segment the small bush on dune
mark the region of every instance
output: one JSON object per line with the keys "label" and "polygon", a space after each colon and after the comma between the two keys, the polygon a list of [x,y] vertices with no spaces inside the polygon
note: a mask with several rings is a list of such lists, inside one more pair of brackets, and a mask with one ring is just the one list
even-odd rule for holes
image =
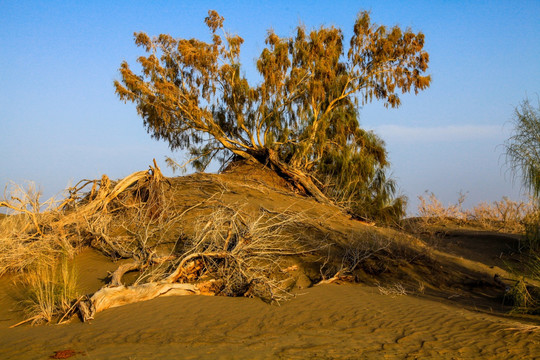
{"label": "small bush on dune", "polygon": [[442,203],[436,196],[434,193],[429,193],[429,197],[419,196],[420,203],[418,207],[419,216],[428,224],[445,224],[453,219],[460,221],[465,219],[465,215],[463,212],[462,206],[466,196],[461,192],[457,203],[449,205],[445,207]]}
{"label": "small bush on dune", "polygon": [[540,213],[535,201],[531,200],[527,202],[510,200],[509,198],[503,196],[502,200],[489,203],[484,202],[477,205],[471,209],[464,209],[463,204],[465,200],[465,195],[460,193],[457,203],[444,206],[440,200],[431,192],[428,197],[419,196],[420,203],[418,209],[418,213],[422,220],[422,225],[446,225],[452,223],[476,225],[488,230],[503,231],[513,233],[525,233],[535,222]]}
{"label": "small bush on dune", "polygon": [[[511,311],[515,313],[536,314],[540,314],[540,287],[532,285],[530,283],[525,276],[520,276],[518,281],[510,289],[506,295],[513,307]],[[528,259],[524,262],[526,265],[525,275],[530,279],[540,281],[540,255],[534,251],[530,251]]]}

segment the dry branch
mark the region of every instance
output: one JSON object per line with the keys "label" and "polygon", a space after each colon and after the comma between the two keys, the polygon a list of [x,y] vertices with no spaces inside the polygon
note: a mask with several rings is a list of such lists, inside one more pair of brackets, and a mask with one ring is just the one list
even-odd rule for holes
{"label": "dry branch", "polygon": [[134,262],[121,265],[111,274],[111,277],[110,286],[121,286],[123,285],[122,281],[122,277],[128,272],[132,271],[139,270],[144,266],[141,262],[137,261],[138,262]]}
{"label": "dry branch", "polygon": [[26,214],[31,218],[33,223],[36,228],[36,230],[39,235],[43,235],[43,233],[41,229],[41,227],[37,219],[37,215],[36,212],[30,211],[26,209],[23,207],[16,207],[5,201],[0,201],[0,207],[5,207],[15,211],[18,212]]}
{"label": "dry branch", "polygon": [[225,251],[223,252],[214,252],[198,253],[192,254],[184,258],[180,263],[174,272],[165,279],[166,282],[172,283],[177,281],[185,272],[185,265],[197,258],[225,258],[231,254]]}
{"label": "dry branch", "polygon": [[105,287],[96,292],[88,300],[84,300],[79,303],[79,312],[83,321],[87,321],[93,319],[96,313],[111,308],[142,301],[150,300],[160,296],[187,295],[197,295],[201,294],[197,285],[193,284],[163,283],[146,283],[146,284],[127,286]]}

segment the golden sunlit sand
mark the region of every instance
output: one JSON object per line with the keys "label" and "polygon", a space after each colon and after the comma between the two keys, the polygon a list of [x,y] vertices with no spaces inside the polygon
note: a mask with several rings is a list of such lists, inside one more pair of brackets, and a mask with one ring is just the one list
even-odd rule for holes
{"label": "golden sunlit sand", "polygon": [[[508,316],[509,307],[502,304],[504,292],[493,280],[494,273],[510,277],[503,264],[513,257],[517,236],[479,230],[449,230],[436,246],[399,231],[366,225],[315,201],[288,192],[280,178],[265,170],[240,167],[234,171],[219,175],[202,174],[170,179],[177,200],[187,209],[220,188],[220,201],[233,206],[242,205],[246,212],[261,206],[271,212],[294,210],[307,213],[317,226],[305,233],[338,244],[353,235],[387,237],[402,245],[401,254],[376,254],[352,272],[353,277],[330,284],[320,284],[325,260],[312,256],[296,258],[286,272],[292,280],[291,299],[271,305],[257,298],[212,296],[169,296],[122,306],[98,312],[93,320],[83,323],[75,317],[67,324],[9,327],[25,319],[14,299],[16,291],[15,274],[1,277],[0,322],[0,359],[36,359],[68,357],[94,359],[155,359],[174,358],[197,359],[331,359],[430,358],[453,359],[488,358],[492,359],[533,358],[540,353],[540,334],[538,317]],[[93,249],[86,248],[76,255],[73,261],[78,277],[77,283],[80,293],[91,294],[104,285],[109,274],[128,260],[114,261]],[[191,211],[187,223],[192,223],[207,210]],[[134,277],[127,273],[125,282],[133,281]]]}
{"label": "golden sunlit sand", "polygon": [[55,350],[70,349],[83,352],[87,358],[102,359],[153,359],[174,358],[197,359],[270,359],[274,358],[293,359],[320,358],[335,359],[424,358],[459,359],[482,358],[498,359],[517,358],[533,358],[538,355],[540,336],[537,330],[529,331],[524,324],[487,313],[466,310],[458,306],[413,295],[395,296],[382,295],[376,287],[357,285],[336,285],[330,284],[302,290],[294,299],[279,306],[272,306],[254,299],[194,296],[161,298],[105,311],[89,324],[75,322],[67,325],[30,327],[6,329],[17,318],[3,312],[0,345],[2,358],[41,359],[53,354]]}

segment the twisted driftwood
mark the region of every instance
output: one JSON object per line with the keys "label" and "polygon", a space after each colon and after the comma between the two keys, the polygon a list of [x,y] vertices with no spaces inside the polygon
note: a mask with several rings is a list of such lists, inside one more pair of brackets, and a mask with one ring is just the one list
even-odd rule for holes
{"label": "twisted driftwood", "polygon": [[[111,308],[142,301],[150,300],[162,296],[208,295],[215,295],[220,286],[220,282],[215,280],[211,280],[195,284],[189,283],[176,283],[180,277],[185,277],[189,278],[190,273],[194,273],[200,269],[197,263],[192,260],[202,257],[224,257],[227,253],[211,253],[201,254],[197,253],[186,257],[182,260],[174,272],[162,281],[128,286],[122,285],[122,276],[129,271],[138,270],[146,266],[140,262],[127,263],[120,266],[111,275],[111,281],[109,285],[100,289],[90,297],[86,297],[77,304],[77,309],[82,320],[87,321],[93,319],[96,313]],[[155,262],[161,262],[167,259],[156,259]]]}

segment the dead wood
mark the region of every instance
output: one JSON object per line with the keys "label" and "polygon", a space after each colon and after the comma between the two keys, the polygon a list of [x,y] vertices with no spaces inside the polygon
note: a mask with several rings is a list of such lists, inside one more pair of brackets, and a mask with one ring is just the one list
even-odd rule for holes
{"label": "dead wood", "polygon": [[31,317],[20,322],[10,326],[9,328],[14,328],[29,322],[32,321],[39,319],[41,316],[41,314],[38,314],[38,315]]}
{"label": "dead wood", "polygon": [[175,271],[168,276],[164,281],[171,283],[175,282],[181,277],[186,275],[186,264],[187,264],[195,259],[200,258],[224,258],[230,256],[230,252],[224,251],[222,252],[216,252],[196,253],[186,256],[180,263],[177,267]]}
{"label": "dead wood", "polygon": [[[71,213],[64,217],[55,225],[59,227],[72,223],[81,221],[83,219],[87,216],[92,215],[99,211],[106,211],[107,205],[121,193],[133,184],[147,176],[148,176],[148,171],[139,171],[128,176],[117,183],[113,189],[109,192],[105,190],[101,193],[101,189],[93,200],[79,208],[75,212]],[[107,186],[102,188],[107,189]]]}
{"label": "dead wood", "polygon": [[138,261],[134,262],[120,265],[111,275],[111,279],[110,286],[121,286],[123,285],[122,281],[122,277],[128,272],[132,271],[139,270],[143,267],[142,263]]}
{"label": "dead wood", "polygon": [[23,207],[18,207],[14,206],[6,201],[0,201],[0,207],[4,207],[8,208],[17,212],[23,213],[28,215],[32,220],[36,229],[37,234],[42,235],[43,235],[43,233],[40,225],[37,219],[37,213],[26,209]]}
{"label": "dead wood", "polygon": [[[83,321],[87,321],[93,319],[96,313],[111,308],[142,301],[150,300],[160,296],[202,295],[198,284],[186,284],[159,282],[159,283],[147,283],[138,285],[128,286],[104,287],[92,295],[89,299],[81,301],[78,306],[79,312]],[[204,295],[214,295],[214,293],[208,290],[209,286],[206,284]]]}
{"label": "dead wood", "polygon": [[352,275],[345,275],[341,273],[339,273],[334,276],[333,277],[328,279],[324,279],[315,284],[314,286],[337,283],[351,283],[356,281],[355,277]]}

